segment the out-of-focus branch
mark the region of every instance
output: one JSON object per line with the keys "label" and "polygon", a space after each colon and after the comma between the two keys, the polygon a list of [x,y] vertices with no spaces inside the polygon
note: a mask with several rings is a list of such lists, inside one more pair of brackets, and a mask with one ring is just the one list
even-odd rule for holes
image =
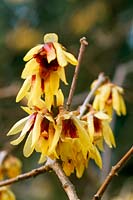
{"label": "out-of-focus branch", "polygon": [[127,161],[128,160],[132,157],[130,156],[133,156],[133,145],[129,150],[121,159],[115,166],[113,166],[110,172],[99,189],[98,190],[96,194],[94,195],[93,200],[100,200],[103,194],[107,188],[107,187],[110,183],[114,176],[118,175],[118,171],[122,168]]}
{"label": "out-of-focus branch", "polygon": [[80,47],[78,58],[78,65],[76,66],[72,82],[68,98],[66,105],[67,110],[69,110],[72,100],[76,86],[78,76],[80,65],[81,67],[81,63],[85,49],[85,48],[88,44],[88,42],[87,42],[85,37],[84,37],[80,39],[81,46]]}
{"label": "out-of-focus branch", "polygon": [[100,73],[98,77],[98,78],[97,82],[93,88],[89,93],[84,102],[80,108],[80,115],[77,117],[81,118],[86,110],[86,107],[87,105],[90,101],[98,87],[103,83],[104,83],[107,77],[105,77],[104,73]]}
{"label": "out-of-focus branch", "polygon": [[0,89],[0,98],[2,99],[3,98],[7,98],[11,97],[16,96],[17,93],[20,87],[20,85],[16,83],[12,83],[11,85],[1,88]]}
{"label": "out-of-focus branch", "polygon": [[17,177],[9,179],[2,181],[0,181],[0,187],[8,185],[31,178],[32,177],[34,177],[38,175],[46,172],[52,169],[55,172],[59,179],[62,184],[63,188],[65,191],[69,199],[70,200],[79,200],[79,199],[76,193],[75,189],[73,185],[68,178],[64,173],[61,166],[60,165],[56,160],[52,160],[49,158],[48,157],[46,164],[38,168],[32,170],[28,172],[17,176]]}

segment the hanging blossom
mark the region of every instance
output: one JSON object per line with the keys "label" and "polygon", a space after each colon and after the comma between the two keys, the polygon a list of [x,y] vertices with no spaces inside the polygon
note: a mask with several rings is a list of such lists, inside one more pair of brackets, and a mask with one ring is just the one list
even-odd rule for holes
{"label": "hanging blossom", "polygon": [[[58,144],[56,148],[58,157],[62,160],[63,171],[64,170],[67,176],[68,176],[76,170],[76,174],[79,179],[82,175],[85,169],[88,165],[89,158],[93,159],[100,168],[102,167],[102,162],[101,157],[95,145],[93,145],[91,138],[88,132],[85,128],[85,122],[79,119],[76,113],[77,112],[69,112],[64,110],[62,111],[61,111],[57,117],[56,122],[57,124],[60,128],[60,134],[58,131],[56,136],[55,137],[55,141],[57,141],[53,144],[59,143]],[[55,146],[53,146],[54,150]]]}
{"label": "hanging blossom", "polygon": [[0,200],[16,200],[15,196],[11,190],[10,191],[9,187],[0,187]]}
{"label": "hanging blossom", "polygon": [[[10,177],[8,178],[13,178],[20,174],[21,172],[22,163],[21,162],[19,159],[11,155],[9,155],[5,157],[0,164],[0,180],[3,180],[5,178]],[[0,187],[0,200],[16,200],[14,193],[11,191],[10,187]]]}
{"label": "hanging blossom", "polygon": [[[126,108],[125,103],[123,97],[123,92],[124,94],[123,88],[120,87],[108,81],[105,83],[96,90],[95,97],[93,103],[93,108],[97,110],[101,110],[105,112],[111,116],[112,116],[112,113],[113,109],[116,111],[117,115],[126,115]],[[97,81],[94,81],[92,84],[92,88],[93,88]]]}
{"label": "hanging blossom", "polygon": [[95,110],[91,107],[89,112],[84,116],[83,115],[83,119],[87,122],[87,128],[89,132],[93,142],[100,150],[103,150],[103,139],[107,145],[111,148],[116,146],[115,141],[115,139],[112,130],[110,126],[111,119],[109,115],[106,114],[102,111],[97,111]]}
{"label": "hanging blossom", "polygon": [[12,127],[8,133],[8,135],[15,135],[19,133],[20,133],[19,137],[11,142],[12,143],[10,144],[17,145],[23,141],[26,136],[27,136],[26,141],[24,146],[23,151],[25,157],[29,157],[37,147],[37,152],[38,150],[38,148],[42,148],[42,144],[46,143],[45,144],[44,149],[41,149],[43,153],[45,150],[46,155],[48,155],[48,147],[52,145],[51,144],[55,129],[55,125],[54,120],[52,116],[46,109],[40,110],[39,108],[29,109],[28,107],[24,107],[24,110],[30,114],[26,117],[20,120]]}
{"label": "hanging blossom", "polygon": [[[77,59],[70,53],[66,52],[65,48],[59,43],[58,42],[58,37],[55,33],[52,33],[44,35],[44,44],[40,44],[34,47],[25,55],[24,60],[25,61],[27,62],[21,76],[25,80],[17,96],[16,100],[17,102],[21,100],[23,98],[28,96],[28,102],[29,106],[37,106],[41,108],[45,105],[50,110],[53,100],[54,96],[56,96],[58,92],[60,79],[66,84],[67,84],[66,78],[65,75],[64,67],[69,63],[73,65],[77,65]],[[43,100],[45,100],[45,104],[44,102]]]}
{"label": "hanging blossom", "polygon": [[69,174],[73,173],[75,169],[77,177],[81,177],[84,171],[87,166],[89,159],[92,158],[101,169],[102,163],[100,155],[96,147],[92,142],[91,138],[88,132],[86,131],[85,126],[86,122],[79,120],[74,112],[70,112],[63,110],[59,111],[55,118],[48,110],[32,110],[28,108],[24,108],[29,114],[29,116],[22,119],[15,124],[11,129],[7,135],[13,135],[17,134],[21,132],[18,138],[10,143],[14,145],[18,145],[26,136],[26,141],[24,147],[23,152],[26,157],[30,156],[34,151],[41,153],[39,163],[44,162],[48,156],[53,159],[61,159],[63,168],[64,172],[65,170],[66,175],[71,175]]}

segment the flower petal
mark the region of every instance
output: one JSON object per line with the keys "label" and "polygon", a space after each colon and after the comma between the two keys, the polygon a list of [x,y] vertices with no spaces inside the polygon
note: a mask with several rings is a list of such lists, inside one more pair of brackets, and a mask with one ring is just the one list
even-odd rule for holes
{"label": "flower petal", "polygon": [[59,89],[56,95],[57,106],[60,106],[64,104],[64,96],[61,89]]}
{"label": "flower petal", "polygon": [[27,133],[30,129],[33,124],[33,123],[35,116],[34,114],[30,116],[25,125],[19,137],[11,142],[12,145],[17,145],[23,140]]}
{"label": "flower petal", "polygon": [[38,113],[36,117],[33,129],[32,136],[32,142],[31,146],[34,146],[37,142],[41,133],[41,124],[43,117],[42,118],[41,114]]}
{"label": "flower petal", "polygon": [[38,53],[39,51],[43,46],[43,44],[40,44],[30,49],[24,57],[23,60],[26,61],[27,61],[33,58],[33,55]]}
{"label": "flower petal", "polygon": [[73,65],[77,65],[78,63],[77,59],[70,53],[67,52],[63,50],[63,52],[66,58],[67,62],[68,62]]}
{"label": "flower petal", "polygon": [[101,156],[99,152],[96,147],[96,146],[93,145],[93,148],[91,152],[90,150],[90,156],[93,160],[94,158],[95,163],[99,166],[100,170],[102,167],[102,161]]}
{"label": "flower petal", "polygon": [[108,115],[101,111],[97,112],[93,115],[97,118],[103,120],[110,120],[110,119],[109,115]]}
{"label": "flower petal", "polygon": [[23,70],[21,77],[22,79],[26,79],[27,77],[35,74],[39,72],[39,65],[36,61],[35,59],[31,59],[31,60],[27,62],[24,69]]}
{"label": "flower petal", "polygon": [[52,95],[56,95],[57,92],[59,87],[59,77],[57,72],[51,72],[50,77],[50,88]]}
{"label": "flower petal", "polygon": [[95,129],[94,128],[94,121],[92,113],[91,115],[90,113],[87,117],[87,121],[89,134],[90,134],[93,139]]}
{"label": "flower petal", "polygon": [[120,100],[121,113],[124,115],[126,115],[126,106],[123,98],[120,94],[120,98],[119,96]]}
{"label": "flower petal", "polygon": [[47,55],[46,53],[48,63],[52,62],[51,61],[56,59],[56,53],[54,48],[52,47],[54,46],[51,46],[49,51],[47,53]]}
{"label": "flower petal", "polygon": [[24,82],[21,88],[18,93],[16,98],[16,102],[18,102],[26,96],[26,94],[30,88],[31,86],[31,77],[28,77]]}
{"label": "flower petal", "polygon": [[103,126],[103,136],[105,141],[110,148],[112,148],[112,146],[116,147],[114,136],[112,131],[108,123],[109,122],[104,121],[102,122]]}
{"label": "flower petal", "polygon": [[55,131],[54,135],[53,140],[49,149],[49,154],[53,153],[55,150],[57,144],[59,140],[62,128],[61,124],[57,124],[56,128],[55,126]]}
{"label": "flower petal", "polygon": [[32,146],[32,131],[31,131],[28,136],[25,143],[23,151],[24,156],[27,157],[28,157],[33,153],[35,146]]}
{"label": "flower petal", "polygon": [[72,116],[73,121],[75,126],[76,126],[78,133],[79,137],[82,147],[82,151],[85,158],[86,158],[86,155],[89,149],[90,147],[91,149],[92,144],[90,140],[90,138],[86,130],[82,125],[82,124],[79,119],[78,119],[74,116]]}
{"label": "flower petal", "polygon": [[67,61],[62,49],[61,45],[59,43],[55,42],[53,44],[56,50],[58,64],[62,67],[65,67],[67,65]]}
{"label": "flower petal", "polygon": [[120,109],[120,95],[118,91],[114,86],[112,89],[112,100],[113,108],[119,116],[120,114],[121,116]]}
{"label": "flower petal", "polygon": [[49,34],[45,34],[44,37],[44,43],[46,43],[53,42],[51,43],[55,42],[58,42],[58,38],[57,34],[53,33],[47,33]]}
{"label": "flower petal", "polygon": [[66,82],[66,77],[64,68],[59,66],[57,72],[60,79],[67,85],[68,85],[67,80]]}
{"label": "flower petal", "polygon": [[21,130],[22,132],[23,127],[24,127],[26,122],[29,118],[29,116],[26,117],[20,120],[16,123],[14,125],[7,134],[7,136],[12,135],[14,135],[20,132]]}

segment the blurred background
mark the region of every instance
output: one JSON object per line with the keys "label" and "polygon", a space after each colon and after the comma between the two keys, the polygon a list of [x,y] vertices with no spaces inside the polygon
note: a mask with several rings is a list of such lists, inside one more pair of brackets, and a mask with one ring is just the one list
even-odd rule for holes
{"label": "blurred background", "polygon": [[[86,49],[80,70],[78,82],[73,103],[74,108],[82,103],[89,90],[90,83],[97,78],[98,74],[103,71],[116,83],[122,86],[125,91],[125,99],[127,107],[127,115],[124,117],[115,117],[112,125],[116,138],[117,148],[110,151],[107,148],[107,153],[103,155],[104,163],[103,171],[99,171],[92,161],[90,162],[88,168],[81,179],[77,179],[74,174],[70,177],[75,186],[81,200],[91,199],[108,171],[122,156],[131,146],[133,142],[132,126],[133,114],[133,94],[132,90],[133,72],[133,1],[131,0],[56,0],[1,0],[0,5],[0,94],[0,150],[5,149],[9,144],[11,138],[6,137],[6,133],[16,121],[17,121],[26,115],[20,108],[20,104],[15,104],[15,97],[22,83],[20,76],[24,66],[23,57],[28,50],[35,45],[43,42],[43,34],[53,32],[59,34],[59,41],[71,52],[77,57],[80,45],[79,39],[85,35],[89,44]],[[56,176],[51,172],[26,181],[17,183],[12,186],[18,200],[22,200],[26,199],[33,200],[50,200],[67,199],[66,195],[63,190]],[[119,176],[114,178],[107,191],[103,199],[108,200],[129,200],[133,199],[133,159],[131,159],[120,172]],[[38,155],[33,155],[27,160],[22,154],[23,144],[21,144],[13,149],[13,154],[21,158],[23,165],[23,173],[38,166]],[[70,66],[67,70],[67,79],[70,86],[74,70],[74,66]],[[63,90],[67,98],[69,88],[63,87]]]}

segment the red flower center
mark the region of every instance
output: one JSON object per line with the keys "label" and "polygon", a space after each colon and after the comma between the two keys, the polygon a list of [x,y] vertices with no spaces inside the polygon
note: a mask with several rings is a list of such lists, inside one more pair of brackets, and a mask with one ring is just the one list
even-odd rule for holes
{"label": "red flower center", "polygon": [[46,79],[50,73],[50,71],[57,71],[57,70],[59,66],[58,61],[57,63],[57,59],[52,60],[49,64],[47,60],[47,56],[50,52],[52,48],[53,49],[54,48],[52,43],[46,43],[48,44],[44,44],[42,48],[40,49],[39,53],[33,55],[33,59],[34,57],[39,64],[40,67],[39,71],[40,69],[40,76],[44,79]]}

